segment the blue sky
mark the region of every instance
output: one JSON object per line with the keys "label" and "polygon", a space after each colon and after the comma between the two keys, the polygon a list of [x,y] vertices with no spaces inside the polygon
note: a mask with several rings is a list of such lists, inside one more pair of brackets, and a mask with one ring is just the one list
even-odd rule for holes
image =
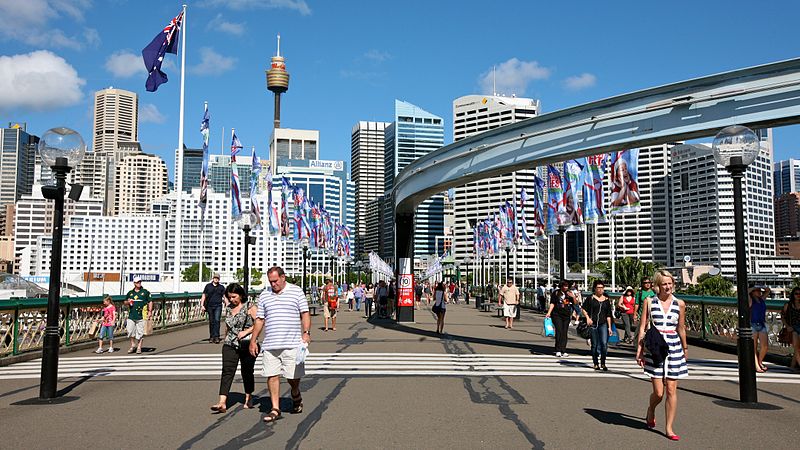
{"label": "blue sky", "polygon": [[[253,146],[265,158],[272,124],[272,94],[266,90],[264,71],[275,51],[277,33],[282,34],[282,50],[291,78],[289,92],[283,96],[282,126],[320,130],[321,158],[349,160],[351,127],[359,120],[390,120],[395,98],[408,101],[445,118],[446,142],[452,141],[452,99],[471,93],[490,93],[492,67],[497,65],[497,92],[540,99],[543,113],[631,91],[705,75],[799,56],[796,22],[800,11],[798,2],[775,1],[760,9],[751,2],[730,1],[614,2],[452,1],[409,0],[402,2],[314,0],[190,0],[187,16],[186,144],[199,148],[203,101],[210,102],[212,152],[229,147],[231,126],[246,147]],[[149,0],[0,0],[0,123],[27,122],[29,132],[41,135],[48,127],[67,126],[76,129],[91,143],[92,92],[111,85],[140,94],[140,140],[145,151],[163,156],[172,174],[178,130],[179,59],[169,54],[163,69],[171,79],[154,94],[144,91],[146,75],[139,53],[180,9],[181,2]],[[775,130],[776,160],[800,156],[800,127],[794,126]]]}

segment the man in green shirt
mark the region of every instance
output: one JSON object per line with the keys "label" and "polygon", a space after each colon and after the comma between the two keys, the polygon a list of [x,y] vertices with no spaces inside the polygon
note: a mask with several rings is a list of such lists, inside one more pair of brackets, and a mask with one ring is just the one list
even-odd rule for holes
{"label": "man in green shirt", "polygon": [[130,348],[127,353],[134,353],[134,351],[138,354],[142,354],[142,345],[145,328],[146,317],[143,310],[147,305],[147,315],[151,314],[153,310],[153,306],[150,292],[142,287],[142,282],[140,276],[135,276],[133,280],[134,284],[134,288],[127,293],[126,303],[129,305],[129,313],[127,321],[127,333],[130,340]]}
{"label": "man in green shirt", "polygon": [[642,282],[640,288],[635,297],[635,301],[636,315],[635,321],[638,323],[641,316],[643,306],[648,298],[655,296],[655,293],[652,289],[652,283],[650,277],[645,277]]}

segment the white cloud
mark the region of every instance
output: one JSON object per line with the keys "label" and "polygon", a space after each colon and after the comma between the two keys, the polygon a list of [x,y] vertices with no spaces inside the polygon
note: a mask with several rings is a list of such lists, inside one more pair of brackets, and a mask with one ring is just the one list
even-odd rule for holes
{"label": "white cloud", "polygon": [[233,69],[233,67],[236,63],[237,59],[233,57],[226,57],[218,53],[211,48],[207,47],[204,47],[200,49],[201,60],[199,64],[190,67],[189,71],[198,75],[219,75]]}
{"label": "white cloud", "polygon": [[26,110],[49,110],[73,105],[79,102],[83,97],[82,86],[86,83],[84,79],[80,78],[76,70],[64,59],[47,50],[40,50],[29,53],[10,56],[0,56],[0,110],[7,110],[15,108]]}
{"label": "white cloud", "polygon": [[84,21],[84,13],[92,4],[91,0],[26,0],[22,1],[0,1],[0,38],[17,41],[33,46],[65,48],[80,50],[87,46],[98,46],[100,39],[99,34],[95,28],[82,27],[82,34],[71,36],[58,27],[57,23],[61,21],[80,23]]}
{"label": "white cloud", "polygon": [[591,87],[596,84],[596,76],[592,74],[588,73],[584,73],[577,76],[570,76],[564,80],[564,86],[569,90],[575,91]]}
{"label": "white cloud", "polygon": [[383,62],[391,58],[391,56],[388,52],[382,51],[375,49],[371,49],[364,54],[364,57],[370,60],[377,62]]}
{"label": "white cloud", "polygon": [[212,30],[219,31],[233,35],[240,36],[245,33],[245,27],[243,23],[238,23],[226,21],[223,17],[221,12],[208,23],[206,30]]}
{"label": "white cloud", "polygon": [[119,78],[128,78],[138,74],[146,76],[147,72],[144,65],[141,55],[135,54],[127,50],[121,50],[113,53],[106,61],[105,66],[106,70],[116,77]]}
{"label": "white cloud", "polygon": [[[537,61],[521,61],[516,58],[512,58],[496,66],[494,74],[492,68],[480,75],[479,82],[482,92],[490,94],[496,92],[500,94],[509,95],[513,94],[522,95],[526,92],[528,84],[532,81],[536,80],[547,79],[552,71],[548,68],[540,66]],[[493,84],[497,85],[493,92]]]}
{"label": "white cloud", "polygon": [[225,6],[231,9],[236,10],[265,9],[287,9],[296,11],[303,15],[311,15],[311,10],[305,0],[208,0],[201,5],[208,7],[216,7]]}
{"label": "white cloud", "polygon": [[158,109],[155,104],[140,104],[139,106],[138,115],[139,121],[143,123],[147,122],[160,124],[165,122],[166,118]]}

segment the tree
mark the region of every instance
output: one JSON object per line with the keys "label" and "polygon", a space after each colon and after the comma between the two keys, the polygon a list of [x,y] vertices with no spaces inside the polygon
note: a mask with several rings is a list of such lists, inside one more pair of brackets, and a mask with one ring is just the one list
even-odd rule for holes
{"label": "tree", "polygon": [[733,283],[719,275],[713,276],[706,274],[702,274],[698,279],[698,284],[689,286],[686,290],[686,293],[692,295],[724,297],[733,297],[734,295]]}
{"label": "tree", "polygon": [[575,273],[582,273],[583,271],[583,267],[580,263],[576,262],[569,265],[569,271]]}
{"label": "tree", "polygon": [[[263,274],[259,269],[252,267],[250,269],[250,286],[258,286],[262,284],[262,280]],[[243,268],[238,268],[235,275],[238,282],[242,284],[244,280],[244,274]]]}
{"label": "tree", "polygon": [[796,278],[795,276],[792,282],[792,289],[800,287],[800,276],[797,276]]}
{"label": "tree", "polygon": [[[662,266],[653,262],[646,262],[636,258],[627,257],[616,260],[615,267],[616,284],[620,289],[629,286],[636,288],[641,285],[641,280],[647,277],[652,277],[657,270]],[[603,274],[604,281],[609,284],[613,283],[612,276],[611,263],[606,261],[598,261],[593,266],[594,271]]]}
{"label": "tree", "polygon": [[202,280],[198,280],[199,268],[199,264],[195,263],[182,271],[181,273],[182,277],[182,281],[187,282],[210,281],[213,269],[203,263],[203,273]]}

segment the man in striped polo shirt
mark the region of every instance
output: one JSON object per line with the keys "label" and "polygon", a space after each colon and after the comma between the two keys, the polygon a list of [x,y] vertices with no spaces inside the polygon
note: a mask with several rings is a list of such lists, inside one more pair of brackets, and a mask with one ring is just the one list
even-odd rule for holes
{"label": "man in striped polo shirt", "polygon": [[300,389],[300,379],[304,374],[304,364],[296,364],[295,358],[298,346],[303,342],[309,345],[311,323],[307,301],[301,288],[286,281],[284,269],[275,265],[267,273],[270,286],[261,293],[258,300],[257,314],[252,333],[255,338],[250,342],[250,353],[255,357],[259,352],[257,338],[263,329],[266,329],[262,346],[263,375],[266,377],[272,405],[272,410],[262,419],[266,422],[272,422],[281,418],[279,402],[280,375],[284,376],[290,385],[293,404],[291,411],[293,414],[302,412],[303,405]]}

